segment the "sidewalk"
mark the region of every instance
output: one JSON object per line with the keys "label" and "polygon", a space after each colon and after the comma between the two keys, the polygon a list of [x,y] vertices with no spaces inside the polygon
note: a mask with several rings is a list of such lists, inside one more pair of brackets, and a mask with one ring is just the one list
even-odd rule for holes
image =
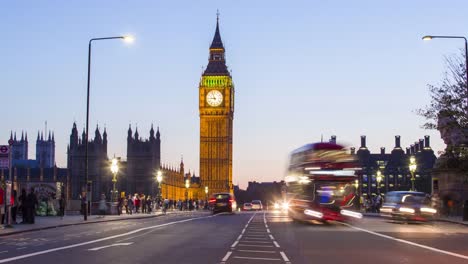
{"label": "sidewalk", "polygon": [[[125,220],[132,219],[138,219],[151,218],[163,215],[159,210],[158,212],[150,214],[134,214],[130,215],[124,214],[120,215],[107,215],[102,217],[95,215],[88,216],[87,222],[83,220],[83,215],[75,215],[65,216],[62,220],[61,217],[51,216],[37,216],[35,219],[35,224],[17,224],[13,225],[13,228],[4,228],[0,224],[0,237],[15,234],[21,233],[41,230],[54,228],[75,225],[91,224],[93,223],[115,221]],[[168,211],[167,214],[180,213],[177,211]],[[17,220],[21,221],[21,216]],[[184,211],[179,211],[182,212],[186,212]]]}

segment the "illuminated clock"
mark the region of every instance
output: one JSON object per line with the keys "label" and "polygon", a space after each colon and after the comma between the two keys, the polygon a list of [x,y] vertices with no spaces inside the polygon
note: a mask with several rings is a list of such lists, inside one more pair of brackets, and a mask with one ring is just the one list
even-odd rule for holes
{"label": "illuminated clock", "polygon": [[210,106],[217,106],[221,105],[221,104],[223,100],[223,96],[221,92],[217,90],[213,90],[208,93],[206,98],[207,102]]}

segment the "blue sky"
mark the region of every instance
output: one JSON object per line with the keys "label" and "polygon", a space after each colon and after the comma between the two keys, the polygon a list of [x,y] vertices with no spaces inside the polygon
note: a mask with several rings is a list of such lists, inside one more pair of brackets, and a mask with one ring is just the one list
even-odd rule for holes
{"label": "blue sky", "polygon": [[38,130],[43,130],[45,120],[55,133],[57,165],[66,167],[66,149],[74,120],[81,131],[85,122],[87,43],[90,38],[132,33],[137,39],[131,46],[118,41],[97,41],[93,47],[91,98],[91,128],[106,126],[109,134],[109,155],[125,156],[128,124],[138,125],[140,135],[148,138],[151,123],[160,127],[162,138],[162,158],[165,163],[178,164],[182,154],[187,168],[198,173],[199,142],[198,87],[202,66],[206,66],[209,46],[215,30],[216,9],[220,10],[220,31],[226,50],[227,63],[232,72],[236,88],[236,109],[234,123],[234,182],[245,186],[248,180],[267,181],[283,178],[288,152],[304,144],[337,135],[338,141],[351,146],[359,146],[360,135],[367,135],[368,147],[376,153],[382,146],[391,152],[395,135],[401,135],[403,147],[426,135],[430,135],[433,148],[437,151],[443,150],[444,146],[437,131],[426,131],[419,127],[425,121],[413,111],[429,103],[426,83],[438,84],[444,73],[444,56],[459,54],[464,42],[455,40],[421,41],[424,34],[466,35],[468,1],[420,1],[297,1],[20,1],[4,2],[0,11],[0,29],[3,36],[0,45],[1,60],[0,64],[3,114],[0,120],[0,140],[6,142],[11,131],[27,130],[30,141],[30,158],[35,154],[34,141]]}

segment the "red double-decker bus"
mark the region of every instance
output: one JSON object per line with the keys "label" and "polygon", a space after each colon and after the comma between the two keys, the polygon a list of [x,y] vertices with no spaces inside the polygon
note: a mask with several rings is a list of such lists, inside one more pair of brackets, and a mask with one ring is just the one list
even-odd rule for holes
{"label": "red double-decker bus", "polygon": [[343,146],[332,143],[313,143],[304,146],[293,151],[290,155],[290,160],[287,173],[285,180],[287,188],[287,198],[289,207],[288,212],[293,219],[305,221],[312,220],[326,221],[331,220],[345,221],[351,218],[362,218],[362,214],[358,212],[359,204],[359,199],[357,193],[357,177],[356,172],[360,169],[356,160]]}

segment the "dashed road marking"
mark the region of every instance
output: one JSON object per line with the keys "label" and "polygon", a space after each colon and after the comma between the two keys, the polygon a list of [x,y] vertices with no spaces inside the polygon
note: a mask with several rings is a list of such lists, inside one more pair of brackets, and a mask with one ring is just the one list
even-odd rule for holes
{"label": "dashed road marking", "polygon": [[282,257],[285,262],[289,262],[290,261],[286,255],[282,250],[280,253]]}
{"label": "dashed road marking", "polygon": [[237,239],[231,246],[231,248],[235,248],[236,246],[239,242]]}
{"label": "dashed road marking", "polygon": [[273,241],[274,245],[279,248],[280,247],[278,243],[275,241]]}
{"label": "dashed road marking", "polygon": [[245,257],[239,256],[235,256],[232,258],[241,259],[246,259],[261,260],[277,261],[281,261],[281,259],[275,258],[267,258],[251,257]]}
{"label": "dashed road marking", "polygon": [[226,262],[229,258],[232,253],[232,251],[228,251],[227,253],[222,260],[224,262]]}
{"label": "dashed road marking", "polygon": [[238,251],[242,252],[246,252],[261,253],[276,253],[276,251],[269,251],[255,250],[251,250],[239,249]]}

